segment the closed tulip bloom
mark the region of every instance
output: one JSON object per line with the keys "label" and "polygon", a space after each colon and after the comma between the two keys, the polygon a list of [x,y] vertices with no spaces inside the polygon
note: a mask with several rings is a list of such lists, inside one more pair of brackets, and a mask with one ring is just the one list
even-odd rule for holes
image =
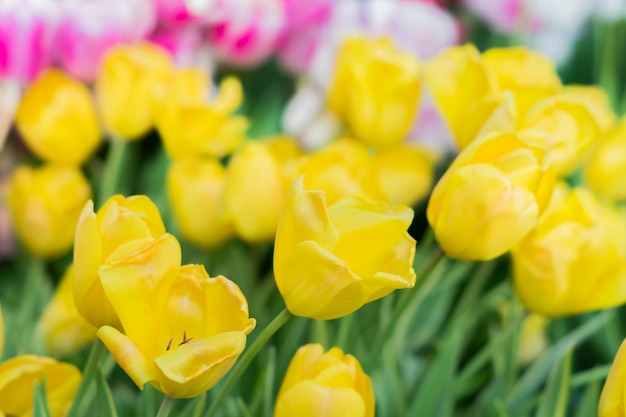
{"label": "closed tulip bloom", "polygon": [[582,161],[593,142],[600,134],[600,127],[587,107],[573,99],[557,95],[540,101],[530,108],[525,117],[521,122],[521,129],[530,129],[542,132],[543,147],[547,149],[549,162],[557,174],[565,176],[571,173]]}
{"label": "closed tulip bloom", "polygon": [[540,54],[524,47],[511,47],[509,48],[493,48],[486,51],[482,57],[488,70],[494,75],[498,86],[501,91],[509,91],[513,94],[519,115],[523,115],[536,102],[557,93],[561,87],[561,82],[552,61]]}
{"label": "closed tulip bloom", "polygon": [[459,148],[463,149],[474,139],[482,126],[490,116],[502,103],[503,98],[497,85],[495,76],[490,72],[477,49],[472,45],[467,45],[448,48],[426,63],[424,71],[426,85],[431,93],[436,105],[450,129]]}
{"label": "closed tulip bloom", "polygon": [[162,91],[164,84],[173,70],[173,64],[170,55],[163,49],[153,44],[146,42],[129,45],[117,45],[109,49],[104,56],[97,74],[95,84],[96,97],[101,120],[108,133],[118,139],[133,140],[139,139],[151,129],[154,123],[153,104],[155,99]]}
{"label": "closed tulip bloom", "polygon": [[554,182],[553,176],[548,169],[547,157],[543,148],[533,146],[534,134],[528,133],[496,133],[476,140],[462,151],[433,190],[427,209],[427,218],[441,247],[449,257],[465,260],[489,260],[507,252],[535,226],[539,214],[547,204]]}
{"label": "closed tulip bloom", "polygon": [[406,232],[413,218],[413,210],[404,206],[390,206],[385,203],[355,198],[346,198],[328,207],[323,192],[318,190],[305,190],[302,177],[295,182],[286,199],[276,236],[274,256],[274,273],[277,286],[290,312],[295,315],[317,319],[328,320],[348,315],[367,303],[383,297],[396,289],[414,287],[416,277],[412,266],[415,253],[415,240]]}
{"label": "closed tulip bloom", "polygon": [[88,182],[82,173],[78,168],[53,165],[45,165],[39,168],[24,166],[19,167],[15,170],[9,186],[8,199],[9,206],[17,234],[27,251],[36,256],[48,259],[57,257],[69,251],[74,239],[74,231],[82,208],[91,196],[91,190]]}
{"label": "closed tulip bloom", "polygon": [[378,151],[372,158],[368,172],[368,178],[379,187],[386,201],[393,205],[405,205],[412,206],[425,198],[431,190],[434,171],[434,158],[424,149],[414,145],[402,145],[395,147]]}
{"label": "closed tulip bloom", "polygon": [[96,339],[96,328],[85,321],[76,308],[73,292],[74,284],[74,277],[73,266],[68,267],[61,280],[52,299],[42,313],[38,326],[38,330],[43,339],[48,353],[56,357],[60,357],[69,355]]}
{"label": "closed tulip bloom", "polygon": [[626,339],[621,345],[614,359],[600,396],[598,407],[598,417],[622,417],[626,416],[626,397],[623,395],[626,388]]}
{"label": "closed tulip bloom", "polygon": [[601,87],[585,85],[567,85],[560,91],[559,95],[573,100],[585,106],[592,115],[602,132],[606,132],[614,126],[616,122],[616,114],[611,108],[607,94]]}
{"label": "closed tulip bloom", "polygon": [[119,320],[104,292],[99,274],[100,267],[109,263],[109,257],[119,248],[130,242],[139,241],[146,245],[166,232],[157,207],[145,196],[133,196],[126,198],[115,194],[94,214],[92,201],[85,204],[76,228],[74,251],[74,299],[79,312],[88,322],[97,327],[105,325],[119,326]]}
{"label": "closed tulip bloom", "polygon": [[339,347],[333,347],[326,353],[320,344],[308,344],[298,349],[289,366],[277,397],[274,413],[274,417],[288,417],[292,416],[311,417],[373,417],[375,413],[375,398],[370,378],[364,373],[357,359],[351,355],[345,354]]}
{"label": "closed tulip bloom", "polygon": [[576,188],[567,194],[555,196],[534,230],[518,243],[513,251],[513,272],[516,290],[520,298],[530,311],[552,317],[564,316],[623,304],[626,300],[626,223],[615,209],[603,206],[591,192],[582,188]]}
{"label": "closed tulip bloom", "polygon": [[416,118],[421,88],[420,79],[420,66],[416,58],[395,48],[390,39],[369,40],[362,38],[348,38],[342,46],[338,54],[334,77],[329,94],[329,105],[343,121],[355,138],[369,145],[388,147],[402,142],[410,130]]}
{"label": "closed tulip bloom", "polygon": [[41,74],[27,90],[23,97],[16,114],[16,124],[22,136],[29,147],[36,155],[45,160],[58,163],[78,165],[82,163],[94,152],[101,142],[101,137],[93,101],[90,93],[87,87],[81,83],[68,77],[58,70],[47,70]]}
{"label": "closed tulip bloom", "polygon": [[248,306],[245,297],[234,283],[223,277],[210,278],[202,265],[180,265],[181,257],[180,246],[173,236],[165,235],[146,246],[137,241],[128,243],[130,251],[121,248],[112,255],[110,264],[101,269],[102,282],[107,295],[111,301],[124,329],[124,333],[108,325],[98,329],[98,335],[118,363],[142,390],[147,382],[168,396],[179,398],[190,398],[201,394],[214,386],[229,370],[245,348],[246,337],[255,327],[256,321],[248,317]]}
{"label": "closed tulip bloom", "polygon": [[238,235],[247,241],[253,242],[268,241],[272,240],[275,235],[285,194],[283,176],[278,158],[272,153],[272,149],[265,142],[251,141],[234,154],[227,168],[228,174],[225,195],[226,214],[232,222]]}
{"label": "closed tulip bloom", "polygon": [[367,169],[371,161],[368,149],[364,144],[348,138],[343,138],[333,142],[325,147],[304,157],[301,162],[298,171],[300,175],[304,175],[304,184],[307,189],[322,190],[325,194],[327,203],[332,204],[344,198],[356,196],[369,197],[375,199],[384,199],[382,192],[374,185],[366,182]]}
{"label": "closed tulip bloom", "polygon": [[[164,96],[161,103],[157,104],[155,112],[156,125],[167,152],[173,160],[188,157],[222,157],[233,152],[246,138],[245,133],[249,125],[247,118],[233,114],[243,101],[243,94],[240,81],[230,76],[221,83],[217,96],[209,102],[203,97],[191,97],[187,94],[181,94],[180,87],[169,86],[169,90]],[[208,88],[197,82],[187,83],[192,85],[197,84],[195,91],[206,92]]]}
{"label": "closed tulip bloom", "polygon": [[619,123],[599,140],[596,147],[592,152],[584,171],[584,178],[586,182],[593,190],[602,195],[614,200],[626,200],[626,119],[622,119]]}
{"label": "closed tulip bloom", "polygon": [[206,159],[189,159],[174,161],[170,167],[167,176],[167,188],[169,201],[173,216],[180,230],[181,235],[190,242],[205,248],[216,248],[234,235],[234,229],[231,223],[227,220],[224,210],[224,197],[226,185],[226,170],[217,159]]}
{"label": "closed tulip bloom", "polygon": [[60,417],[65,416],[73,401],[81,380],[81,373],[74,365],[55,361],[54,359],[32,355],[23,355],[8,360],[0,364],[0,415],[13,416],[33,416],[34,392],[33,388],[35,383],[40,383],[45,380],[47,404],[51,417]]}

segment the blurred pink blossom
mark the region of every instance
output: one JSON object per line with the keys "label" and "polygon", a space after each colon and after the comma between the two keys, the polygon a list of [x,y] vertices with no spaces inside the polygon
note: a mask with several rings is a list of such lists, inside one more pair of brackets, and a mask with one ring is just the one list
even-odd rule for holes
{"label": "blurred pink blossom", "polygon": [[516,29],[516,25],[521,24],[520,20],[522,13],[523,0],[464,0],[465,5],[487,22],[499,31],[506,33],[511,33]]}
{"label": "blurred pink blossom", "polygon": [[209,41],[210,45],[218,57],[230,64],[241,66],[250,66],[258,64],[274,53],[285,22],[285,7],[284,0],[215,0],[213,7],[212,25],[209,29]]}
{"label": "blurred pink blossom", "polygon": [[278,48],[278,57],[284,67],[294,72],[304,72],[307,68],[324,33],[326,25],[330,20],[336,0],[286,0],[286,22]]}
{"label": "blurred pink blossom", "polygon": [[50,65],[52,58],[52,49],[53,39],[59,17],[59,9],[55,2],[47,0],[0,0],[0,78],[11,78],[23,83],[27,82],[35,78],[39,71]]}
{"label": "blurred pink blossom", "polygon": [[100,60],[105,51],[113,45],[119,43],[130,43],[144,38],[154,29],[156,22],[156,14],[151,0],[64,0],[59,2],[62,6],[63,15],[57,33],[55,45],[58,61],[68,73],[75,77],[85,80],[92,80]]}

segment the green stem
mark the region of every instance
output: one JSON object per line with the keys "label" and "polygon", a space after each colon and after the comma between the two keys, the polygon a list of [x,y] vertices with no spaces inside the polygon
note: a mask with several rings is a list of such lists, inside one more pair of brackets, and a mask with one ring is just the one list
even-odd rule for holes
{"label": "green stem", "polygon": [[105,166],[102,175],[98,196],[98,206],[102,205],[113,195],[119,190],[123,170],[128,158],[128,151],[129,145],[127,140],[119,140],[113,139],[110,144],[110,148],[107,157]]}
{"label": "green stem", "polygon": [[226,396],[242,375],[252,361],[271,337],[292,317],[292,315],[285,307],[267,326],[244,353],[228,375],[204,417],[211,417],[215,415]]}
{"label": "green stem", "polygon": [[104,344],[98,339],[96,339],[91,349],[84,371],[82,379],[70,409],[65,417],[78,417],[81,403],[85,396],[87,391],[97,376],[100,363],[106,351]]}
{"label": "green stem", "polygon": [[157,413],[156,417],[168,417],[173,406],[175,401],[175,399],[171,397],[165,395]]}

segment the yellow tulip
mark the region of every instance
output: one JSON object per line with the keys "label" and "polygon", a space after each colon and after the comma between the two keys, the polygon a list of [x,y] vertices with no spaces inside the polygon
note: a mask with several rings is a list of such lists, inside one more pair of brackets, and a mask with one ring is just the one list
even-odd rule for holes
{"label": "yellow tulip", "polygon": [[397,289],[414,287],[416,277],[412,266],[415,253],[415,240],[406,232],[413,218],[413,210],[404,206],[391,207],[385,203],[353,198],[342,199],[328,208],[323,191],[305,191],[302,177],[295,182],[287,197],[276,236],[274,256],[274,273],[277,286],[290,312],[295,315],[324,320],[338,318],[354,312],[366,303],[379,299]]}
{"label": "yellow tulip", "polygon": [[70,355],[95,339],[97,329],[85,321],[76,308],[73,295],[74,279],[73,266],[69,266],[61,280],[52,299],[43,312],[37,328],[43,339],[47,352],[53,356],[57,357]]}
{"label": "yellow tulip", "polygon": [[621,345],[615,357],[600,396],[598,407],[598,417],[626,417],[626,398],[624,394],[626,387],[626,339]]}
{"label": "yellow tulip", "polygon": [[277,397],[274,413],[274,417],[373,417],[375,413],[375,398],[370,378],[364,373],[357,359],[351,355],[345,354],[340,348],[334,347],[325,353],[323,347],[318,344],[308,344],[300,348],[291,361]]}
{"label": "yellow tulip", "polygon": [[596,86],[580,85],[567,85],[560,91],[559,95],[575,101],[585,106],[592,115],[601,131],[604,132],[612,128],[616,121],[616,117],[615,113],[611,108],[607,94],[602,88]]}
{"label": "yellow tulip", "polygon": [[612,129],[603,136],[598,142],[597,146],[592,152],[584,171],[584,178],[587,184],[595,191],[602,195],[615,200],[626,200],[626,118],[624,118]]}
{"label": "yellow tulip", "polygon": [[235,234],[233,226],[226,218],[224,211],[224,198],[226,183],[226,170],[217,160],[210,158],[204,159],[195,159],[175,160],[170,167],[167,176],[167,188],[169,201],[173,216],[183,237],[193,243],[205,248],[214,248],[222,244]]}
{"label": "yellow tulip", "polygon": [[[156,126],[160,134],[167,152],[173,160],[188,157],[203,157],[207,156],[222,157],[234,151],[246,138],[245,134],[249,124],[247,118],[233,114],[243,101],[243,94],[240,82],[236,78],[230,77],[221,82],[218,96],[212,101],[200,100],[196,97],[191,97],[187,94],[180,95],[180,87],[170,85],[168,91],[156,106],[155,114]],[[200,91],[207,87],[197,86]]]}
{"label": "yellow tulip", "polygon": [[16,124],[24,140],[32,151],[41,158],[50,162],[73,165],[78,165],[85,161],[96,149],[101,142],[101,138],[94,105],[91,95],[87,87],[81,83],[68,77],[60,71],[51,69],[44,72],[30,85],[23,97],[16,114]]}
{"label": "yellow tulip", "polygon": [[551,317],[563,316],[620,305],[626,301],[626,223],[616,210],[602,205],[589,190],[577,188],[568,193],[558,192],[555,196],[534,230],[513,249],[513,272],[516,291],[528,310]]}
{"label": "yellow tulip", "polygon": [[147,246],[151,241],[165,234],[165,229],[157,207],[145,196],[134,196],[126,198],[117,195],[112,197],[99,209],[97,215],[93,210],[93,204],[90,200],[84,207],[76,228],[74,251],[74,297],[79,312],[88,322],[97,327],[105,325],[119,326],[119,320],[104,292],[98,270],[110,262],[109,258],[117,251],[127,247],[129,243],[138,241]]}
{"label": "yellow tulip", "polygon": [[297,172],[304,177],[304,184],[307,189],[321,190],[325,193],[327,203],[332,204],[344,198],[355,196],[370,197],[374,199],[384,199],[382,192],[372,184],[366,182],[367,169],[371,161],[367,147],[361,143],[348,138],[343,138],[332,142],[327,146],[302,158]]}
{"label": "yellow tulip", "polygon": [[49,358],[32,355],[22,355],[0,363],[0,416],[31,416],[33,412],[34,396],[33,386],[36,382],[41,383],[45,378],[46,394],[47,402],[51,417],[61,417],[65,415],[70,407],[80,383],[81,377],[80,371],[72,364],[59,362]]}
{"label": "yellow tulip", "polygon": [[116,45],[109,49],[103,58],[95,82],[96,97],[101,120],[108,133],[118,139],[135,140],[140,138],[151,129],[154,123],[154,113],[153,108],[155,99],[162,95],[162,91],[173,70],[173,63],[167,51],[153,44],[145,42],[132,45]]}
{"label": "yellow tulip", "polygon": [[71,248],[74,238],[74,231],[82,208],[91,196],[91,192],[89,184],[79,169],[75,167],[48,164],[38,168],[23,166],[17,168],[14,173],[9,186],[8,197],[8,202],[16,232],[24,246],[31,254],[44,258],[55,258],[67,252]]}
{"label": "yellow tulip", "polygon": [[196,396],[213,387],[229,370],[245,348],[246,337],[255,327],[256,321],[248,317],[248,306],[245,297],[234,283],[223,277],[209,278],[202,265],[192,265],[180,266],[181,254],[179,244],[172,235],[165,235],[145,247],[141,241],[130,242],[131,250],[125,253],[116,252],[111,257],[110,264],[101,268],[100,273],[104,289],[122,323],[124,333],[110,326],[103,326],[98,331],[98,335],[118,363],[142,390],[147,382],[168,396],[179,398],[188,398]]}
{"label": "yellow tulip", "polygon": [[531,132],[521,133],[496,133],[476,140],[461,152],[434,189],[427,208],[427,218],[441,247],[449,257],[465,260],[489,260],[507,252],[534,227],[541,210],[546,206],[555,180],[548,169],[547,158],[544,149],[532,145],[531,140],[535,140]]}
{"label": "yellow tulip", "polygon": [[225,204],[227,216],[232,222],[238,235],[247,241],[253,242],[268,241],[274,238],[284,198],[284,181],[279,159],[272,152],[272,148],[263,141],[250,141],[234,154],[227,168],[227,181],[225,195]]}
{"label": "yellow tulip", "polygon": [[556,173],[562,175],[568,175],[580,164],[593,142],[600,134],[600,129],[592,114],[586,106],[566,95],[556,95],[540,101],[531,107],[521,122],[521,129],[529,129],[543,132],[537,138],[541,137],[542,146],[548,151],[548,158]]}
{"label": "yellow tulip", "polygon": [[382,192],[386,201],[393,205],[405,205],[412,206],[426,197],[432,188],[434,168],[433,157],[420,147],[408,145],[401,145],[396,147],[378,151],[373,157],[368,172],[368,178],[378,186]]}
{"label": "yellow tulip", "polygon": [[561,82],[552,61],[538,53],[523,47],[512,47],[508,48],[493,48],[486,51],[482,57],[486,67],[494,76],[500,91],[510,91],[514,97],[517,108],[518,114],[524,115],[528,109],[538,101],[557,93],[561,87]]}
{"label": "yellow tulip", "polygon": [[401,143],[416,119],[420,94],[420,67],[416,58],[395,48],[390,39],[384,38],[375,40],[353,37],[347,39],[339,50],[334,78],[329,93],[329,104],[331,108],[347,126],[356,139],[370,145],[385,147]]}
{"label": "yellow tulip", "polygon": [[488,69],[474,45],[467,45],[448,48],[426,63],[424,71],[426,85],[432,94],[435,102],[443,117],[450,129],[458,145],[462,149],[468,145],[476,136],[482,126],[490,116],[502,103],[503,98],[497,85],[495,77]]}

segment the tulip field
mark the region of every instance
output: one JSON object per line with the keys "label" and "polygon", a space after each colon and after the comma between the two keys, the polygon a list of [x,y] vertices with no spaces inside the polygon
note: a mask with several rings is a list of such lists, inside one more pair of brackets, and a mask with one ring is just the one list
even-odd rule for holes
{"label": "tulip field", "polygon": [[0,0],[0,417],[423,417],[626,417],[626,1],[615,0]]}

